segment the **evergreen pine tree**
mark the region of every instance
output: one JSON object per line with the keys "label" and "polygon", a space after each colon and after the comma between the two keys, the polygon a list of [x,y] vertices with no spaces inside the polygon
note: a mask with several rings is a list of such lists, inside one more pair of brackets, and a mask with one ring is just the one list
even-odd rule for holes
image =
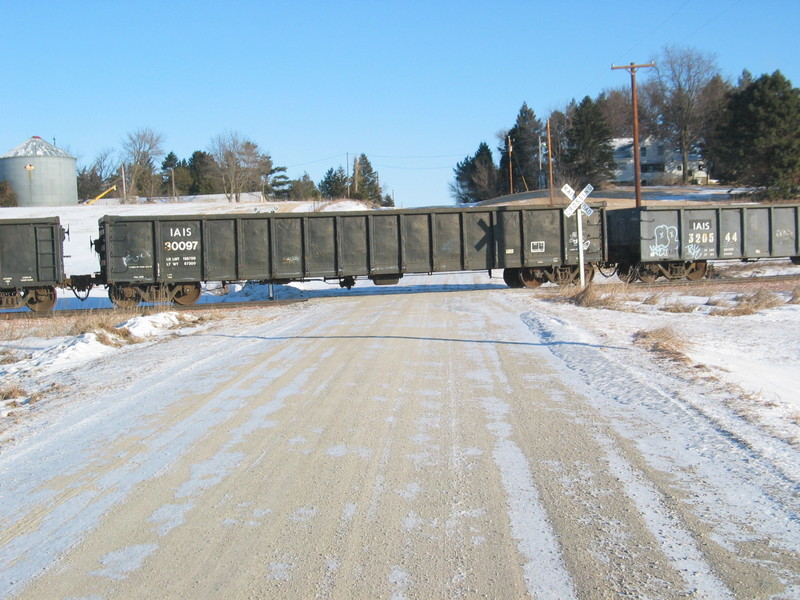
{"label": "evergreen pine tree", "polygon": [[290,181],[287,196],[289,200],[299,201],[306,200],[315,200],[320,199],[321,195],[315,184],[307,172],[303,172],[305,173],[298,179]]}
{"label": "evergreen pine tree", "polygon": [[378,174],[373,168],[366,155],[362,153],[354,163],[354,171],[352,179],[351,194],[352,198],[360,200],[373,202],[377,204],[381,204],[381,193]]}
{"label": "evergreen pine tree", "polygon": [[186,160],[180,161],[174,152],[169,152],[165,157],[161,165],[162,189],[162,195],[167,196],[173,195],[173,188],[175,195],[180,196],[184,195],[188,193],[192,183],[191,175]]}
{"label": "evergreen pine tree", "polygon": [[776,198],[792,197],[800,191],[800,90],[796,88],[777,70],[773,75],[763,75],[752,83],[740,82],[744,86],[729,93],[728,102],[709,146],[709,150],[715,175],[724,181],[746,185],[764,187],[768,196]]}
{"label": "evergreen pine tree", "polygon": [[215,194],[222,192],[222,186],[218,171],[219,170],[212,155],[203,151],[195,151],[191,156],[187,165],[191,179],[191,183],[188,190],[188,194],[195,195]]}
{"label": "evergreen pine tree", "polygon": [[[501,154],[498,181],[498,194],[506,194],[535,189],[539,189],[540,175],[539,161],[540,157],[540,143],[544,129],[542,122],[536,116],[533,110],[524,102],[516,118],[515,124],[503,137],[502,143],[498,150]],[[509,142],[511,146],[511,170],[513,182],[512,190],[509,181]]]}
{"label": "evergreen pine tree", "polygon": [[339,198],[343,198],[347,196],[348,188],[348,179],[343,167],[339,166],[336,170],[330,168],[323,177],[318,186],[319,190],[323,197],[331,199]]}
{"label": "evergreen pine tree", "polygon": [[616,166],[611,140],[611,131],[603,116],[602,111],[596,102],[587,96],[572,110],[566,133],[566,149],[563,159],[563,172],[574,185],[581,186],[589,183],[598,188],[613,179]]}
{"label": "evergreen pine tree", "polygon": [[497,168],[494,163],[491,151],[486,143],[482,142],[474,155],[466,158],[457,164],[454,170],[455,180],[450,185],[451,194],[458,203],[471,203],[489,199],[497,196],[498,178]]}

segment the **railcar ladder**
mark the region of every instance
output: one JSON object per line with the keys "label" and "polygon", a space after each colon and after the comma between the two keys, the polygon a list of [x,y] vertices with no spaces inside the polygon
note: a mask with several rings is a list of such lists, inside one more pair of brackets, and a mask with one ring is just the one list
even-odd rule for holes
{"label": "railcar ladder", "polygon": [[36,264],[38,280],[44,282],[56,282],[58,278],[57,268],[55,228],[50,226],[35,226],[36,248]]}

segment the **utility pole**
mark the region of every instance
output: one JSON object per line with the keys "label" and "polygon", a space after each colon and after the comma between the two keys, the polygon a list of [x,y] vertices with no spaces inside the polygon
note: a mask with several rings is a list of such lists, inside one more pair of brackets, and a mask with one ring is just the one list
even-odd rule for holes
{"label": "utility pole", "polygon": [[550,119],[547,119],[547,138],[548,160],[549,182],[548,186],[549,190],[549,201],[551,207],[554,203],[553,186],[554,185],[553,178],[552,149]]}
{"label": "utility pole", "polygon": [[508,166],[509,188],[509,193],[512,194],[514,193],[513,186],[513,181],[512,158],[511,159],[512,151],[512,141],[510,137],[511,136],[507,136],[507,144]]}
{"label": "utility pole", "polygon": [[127,190],[126,179],[125,168],[124,164],[125,163],[121,164],[122,186],[123,190],[123,201],[122,199],[123,204],[128,202],[127,201]]}
{"label": "utility pole", "polygon": [[359,167],[360,167],[359,162],[358,156],[354,157],[353,172],[353,193],[354,197],[358,197]]}
{"label": "utility pole", "polygon": [[655,63],[642,64],[638,65],[631,61],[631,64],[626,66],[618,66],[612,65],[612,70],[619,69],[624,69],[629,71],[631,75],[632,103],[633,107],[633,128],[634,150],[634,176],[636,207],[641,207],[641,178],[638,119],[638,101],[636,79],[636,71],[641,68],[655,67]]}

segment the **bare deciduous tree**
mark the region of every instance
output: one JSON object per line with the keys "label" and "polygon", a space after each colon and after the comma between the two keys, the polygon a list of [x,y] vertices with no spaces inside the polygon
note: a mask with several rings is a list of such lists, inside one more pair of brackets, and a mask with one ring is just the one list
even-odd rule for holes
{"label": "bare deciduous tree", "polygon": [[681,153],[682,161],[682,184],[688,183],[688,173],[689,153],[698,146],[704,129],[704,125],[711,113],[722,99],[711,92],[720,88],[714,83],[719,77],[719,69],[714,55],[690,48],[667,46],[656,59],[654,86],[650,94],[653,104],[658,107],[663,134],[674,143]]}
{"label": "bare deciduous tree", "polygon": [[79,198],[86,199],[91,199],[106,191],[111,186],[118,183],[119,169],[119,163],[114,157],[114,150],[110,148],[102,148],[90,166],[79,169],[77,176],[78,194]]}
{"label": "bare deciduous tree", "polygon": [[161,183],[160,177],[155,173],[155,166],[158,160],[163,154],[162,145],[164,136],[148,128],[144,128],[128,134],[122,145],[123,156],[128,178],[127,192],[131,195],[153,196],[157,194]]}
{"label": "bare deciduous tree", "polygon": [[241,193],[247,191],[257,191],[266,192],[269,184],[267,180],[272,169],[272,161],[268,154],[261,154],[257,144],[243,137],[237,132],[229,132],[216,136],[212,141],[210,151],[219,168],[225,194],[230,202],[239,202]]}

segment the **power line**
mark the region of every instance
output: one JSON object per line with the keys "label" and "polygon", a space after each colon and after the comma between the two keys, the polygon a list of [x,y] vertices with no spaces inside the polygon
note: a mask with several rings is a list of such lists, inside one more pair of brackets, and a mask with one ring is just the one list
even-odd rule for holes
{"label": "power line", "polygon": [[322,162],[328,161],[339,158],[343,156],[347,156],[347,153],[341,153],[339,154],[323,158],[306,161],[289,165],[286,165],[286,168],[292,168]]}
{"label": "power line", "polygon": [[718,12],[692,32],[680,40],[679,44],[703,30],[709,25],[734,8],[739,4],[740,4],[742,0],[736,0],[733,4],[729,5],[726,9]]}
{"label": "power line", "polygon": [[398,166],[386,165],[374,164],[373,166],[382,168],[387,169],[418,171],[430,170],[434,170],[453,169],[454,165],[451,164],[446,166],[420,167]]}
{"label": "power line", "polygon": [[639,48],[645,40],[649,40],[653,38],[653,35],[676,16],[682,12],[684,8],[692,2],[692,0],[687,0],[667,17],[664,19],[657,25],[649,30],[647,34],[642,36],[626,51],[621,55],[630,55],[635,50]]}
{"label": "power line", "polygon": [[[365,153],[369,159],[373,158],[399,160],[426,160],[450,158],[463,158],[463,154],[431,155],[386,155]],[[347,153],[343,152],[338,154],[322,158],[286,165],[286,168],[293,168],[337,159],[348,156],[350,154],[357,155],[361,153]],[[410,166],[406,167],[382,165],[385,168],[389,168],[415,170],[418,169],[423,170],[445,168],[452,168],[452,164],[446,167],[416,167]]]}
{"label": "power line", "polygon": [[434,155],[405,156],[401,155],[381,155],[376,154],[368,156],[373,156],[377,158],[402,159],[408,159],[423,160],[443,158],[454,158],[463,157],[463,154]]}

